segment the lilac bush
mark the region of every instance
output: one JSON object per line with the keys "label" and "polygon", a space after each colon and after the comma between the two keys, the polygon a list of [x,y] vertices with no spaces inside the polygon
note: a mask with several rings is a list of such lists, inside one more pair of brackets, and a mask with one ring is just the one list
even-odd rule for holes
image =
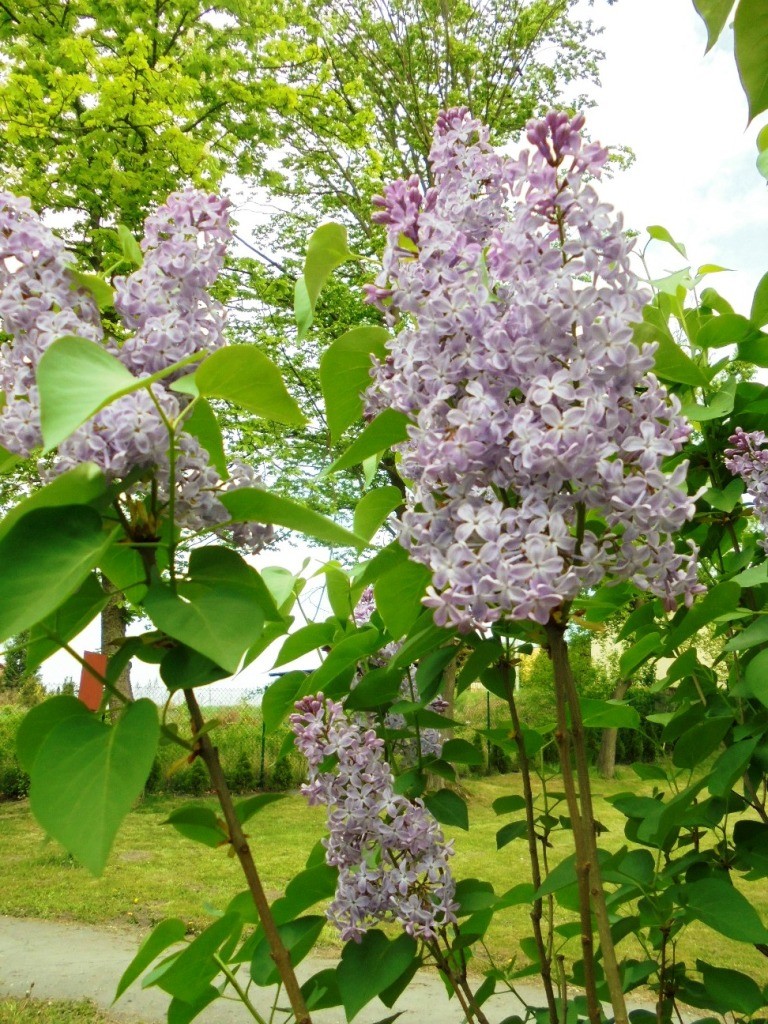
{"label": "lilac bush", "polygon": [[[134,273],[115,279],[116,336],[106,335],[95,299],[71,272],[65,247],[32,210],[28,200],[0,191],[0,316],[7,339],[0,344],[0,384],[7,400],[0,416],[0,444],[18,455],[29,456],[42,444],[38,394],[34,376],[41,356],[54,341],[69,334],[100,343],[138,378],[147,377],[197,353],[201,359],[224,344],[225,309],[208,292],[221,271],[231,233],[228,222],[229,201],[194,189],[174,194],[146,220],[142,242],[143,264]],[[87,461],[98,466],[111,483],[137,471],[152,484],[158,504],[167,507],[173,490],[176,522],[188,531],[214,530],[227,534],[238,546],[257,551],[273,536],[271,528],[250,522],[223,528],[230,516],[218,496],[224,491],[262,483],[253,469],[238,462],[226,481],[209,463],[209,454],[192,435],[183,432],[184,411],[192,400],[168,388],[185,369],[145,388],[119,398],[79,428],[61,444],[51,467],[43,467],[44,476],[55,475]],[[140,483],[131,485],[130,495],[141,500],[147,489]]]}
{"label": "lilac bush", "polygon": [[394,778],[383,754],[384,743],[360,716],[348,716],[341,704],[319,695],[300,699],[290,720],[297,748],[308,758],[309,782],[301,788],[311,805],[327,805],[329,836],[325,841],[327,863],[340,870],[336,894],[326,913],[330,921],[339,929],[343,940],[357,940],[378,921],[397,920],[413,938],[434,940],[443,926],[456,923],[455,885],[448,862],[453,853],[452,842],[445,842],[442,831],[421,800],[412,801],[394,793]]}
{"label": "lilac bush", "polygon": [[488,142],[488,130],[463,107],[439,115],[430,159],[435,183],[423,196],[416,177],[388,186],[374,218],[388,229],[382,273],[367,294],[398,330],[366,396],[369,415],[390,407],[410,416],[409,439],[401,448],[401,473],[412,489],[399,538],[412,557],[430,568],[433,582],[425,602],[434,609],[436,622],[466,631],[508,617],[546,623],[556,610],[605,578],[630,580],[674,607],[680,595],[689,603],[697,590],[695,550],[677,551],[672,535],[694,512],[694,502],[685,491],[686,462],[665,473],[662,462],[679,451],[689,432],[678,402],[652,374],[654,345],[635,346],[631,324],[639,320],[646,297],[628,263],[632,243],[593,187],[607,158],[606,151],[581,139],[582,118],[553,112],[527,129],[532,148],[515,158],[498,155]]}

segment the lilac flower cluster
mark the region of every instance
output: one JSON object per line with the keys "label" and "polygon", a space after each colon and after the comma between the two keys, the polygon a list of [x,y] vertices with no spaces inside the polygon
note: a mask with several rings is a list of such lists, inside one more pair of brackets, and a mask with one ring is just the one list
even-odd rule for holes
{"label": "lilac flower cluster", "polygon": [[[763,431],[746,432],[738,426],[729,440],[733,447],[725,450],[725,465],[733,475],[741,477],[746,484],[748,496],[752,499],[754,512],[764,532],[768,533],[768,446],[768,439]],[[768,552],[768,536],[760,542],[761,547]]]}
{"label": "lilac flower cluster", "polygon": [[652,374],[654,345],[635,346],[631,324],[640,320],[645,297],[628,263],[632,243],[592,185],[606,160],[606,151],[581,141],[583,118],[554,113],[528,127],[532,149],[515,158],[501,156],[488,144],[488,130],[463,107],[439,115],[430,159],[435,185],[423,196],[415,179],[390,185],[376,201],[388,239],[382,271],[367,296],[398,330],[366,396],[369,415],[390,407],[410,416],[409,441],[402,446],[401,473],[413,488],[399,538],[412,557],[432,569],[432,583],[426,603],[435,609],[435,621],[467,631],[509,617],[546,623],[558,608],[605,579],[626,579],[662,597],[670,610],[682,594],[689,603],[697,591],[695,551],[677,552],[671,535],[694,513],[694,502],[685,491],[686,463],[664,473],[662,460],[679,451],[690,431],[677,402]]}
{"label": "lilac flower cluster", "polygon": [[[36,374],[38,362],[50,344],[64,335],[75,335],[103,344],[139,378],[146,377],[198,352],[201,358],[224,344],[225,310],[208,293],[221,270],[230,233],[227,200],[194,190],[174,194],[146,220],[142,244],[144,264],[130,276],[116,279],[115,306],[128,335],[120,342],[104,336],[99,310],[90,293],[70,273],[64,244],[45,226],[26,200],[0,191],[0,323],[8,338],[0,344],[0,385],[7,401],[0,415],[0,444],[25,457],[42,444]],[[177,421],[189,399],[169,391],[170,376],[147,390],[140,390],[115,401],[74,432],[60,447],[51,472],[55,474],[85,462],[95,463],[112,482],[138,469],[154,479],[159,502],[170,501],[171,475],[169,424]],[[178,525],[195,531],[223,525],[229,517],[218,495],[223,491],[242,486],[258,486],[261,482],[250,468],[237,464],[227,482],[210,466],[208,454],[191,434],[175,433],[174,446],[175,509]],[[271,537],[271,528],[248,523],[226,528],[236,543],[256,551]]]}
{"label": "lilac flower cluster", "polygon": [[[447,861],[453,853],[451,842],[446,842],[438,825],[419,799],[412,802],[394,793],[392,773],[383,755],[383,742],[360,716],[348,717],[341,704],[318,696],[300,699],[290,720],[297,748],[306,756],[309,766],[309,781],[302,790],[311,805],[327,805],[329,836],[325,841],[327,863],[340,869],[336,895],[326,913],[345,939],[359,941],[364,933],[378,921],[397,919],[411,936],[430,941],[444,925],[456,922],[455,884]],[[329,757],[335,761],[333,771],[326,768]]]}

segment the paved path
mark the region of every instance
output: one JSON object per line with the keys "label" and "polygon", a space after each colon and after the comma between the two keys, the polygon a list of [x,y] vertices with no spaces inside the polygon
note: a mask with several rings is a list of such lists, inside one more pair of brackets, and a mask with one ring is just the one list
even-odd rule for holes
{"label": "paved path", "polygon": [[[143,937],[130,932],[73,924],[0,916],[0,995],[23,997],[29,990],[34,997],[49,999],[90,999],[106,1009],[110,1008],[118,980],[135,953]],[[441,980],[433,972],[422,972],[410,985],[393,1010],[388,1010],[376,999],[354,1019],[361,1024],[374,1024],[398,1010],[406,1011],[398,1019],[399,1024],[457,1024],[464,1020],[456,999],[449,1001]],[[156,988],[144,990],[136,982],[111,1011],[115,1018],[146,1023],[165,1021],[169,997]],[[219,1000],[196,1018],[201,1024],[253,1024],[253,1018],[241,1004]],[[493,998],[486,1004],[486,1012],[492,1022],[500,1021],[521,1009],[516,1000],[507,995]],[[319,1024],[345,1024],[344,1012],[339,1009],[315,1012],[312,1019]],[[297,973],[302,981],[332,962],[309,958],[299,965]],[[253,989],[257,1008],[269,1015],[272,993],[267,989]],[[527,989],[524,996],[533,999],[535,990]]]}

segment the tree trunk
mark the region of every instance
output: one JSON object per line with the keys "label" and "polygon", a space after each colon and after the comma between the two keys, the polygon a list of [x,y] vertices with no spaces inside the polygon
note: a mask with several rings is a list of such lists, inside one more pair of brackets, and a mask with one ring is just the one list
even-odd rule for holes
{"label": "tree trunk", "polygon": [[[618,728],[606,728],[602,730],[601,744],[597,761],[597,766],[601,776],[607,779],[612,779],[615,773],[616,753],[618,732]],[[612,695],[612,699],[617,700],[623,699],[630,685],[630,679],[621,679],[617,684]]]}
{"label": "tree trunk", "polygon": [[[116,653],[126,636],[126,623],[125,614],[119,603],[119,593],[106,577],[102,576],[102,586],[105,592],[110,595],[110,600],[101,613],[101,647],[102,653],[110,657]],[[115,682],[116,689],[129,700],[133,700],[133,694],[130,676],[130,663],[128,663]],[[122,704],[116,700],[110,700],[110,713],[113,718]]]}

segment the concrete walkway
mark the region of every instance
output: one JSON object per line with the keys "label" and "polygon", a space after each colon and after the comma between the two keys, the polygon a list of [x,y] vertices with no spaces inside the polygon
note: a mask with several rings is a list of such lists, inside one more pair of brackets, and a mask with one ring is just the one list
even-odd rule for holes
{"label": "concrete walkway", "polygon": [[[169,997],[157,988],[142,990],[139,981],[129,988],[113,1009],[111,1005],[118,981],[144,937],[130,932],[73,924],[0,916],[0,996],[22,997],[28,993],[40,999],[90,999],[113,1014],[118,1019],[145,1024],[165,1021]],[[435,973],[424,971],[414,980],[391,1011],[375,999],[354,1019],[361,1024],[373,1024],[398,1011],[403,1011],[398,1024],[459,1024],[464,1018],[456,999],[448,1000],[443,984]],[[201,1024],[253,1024],[253,1018],[240,1003],[219,1000],[196,1018]],[[510,995],[492,997],[484,1008],[490,1021],[497,1022],[521,1010],[520,1004]],[[251,988],[256,1008],[268,1018],[275,990]],[[302,981],[333,962],[315,958],[303,961],[296,972]],[[313,1012],[315,1024],[346,1024],[343,1009]],[[536,1001],[534,988],[523,990],[523,997]]]}

